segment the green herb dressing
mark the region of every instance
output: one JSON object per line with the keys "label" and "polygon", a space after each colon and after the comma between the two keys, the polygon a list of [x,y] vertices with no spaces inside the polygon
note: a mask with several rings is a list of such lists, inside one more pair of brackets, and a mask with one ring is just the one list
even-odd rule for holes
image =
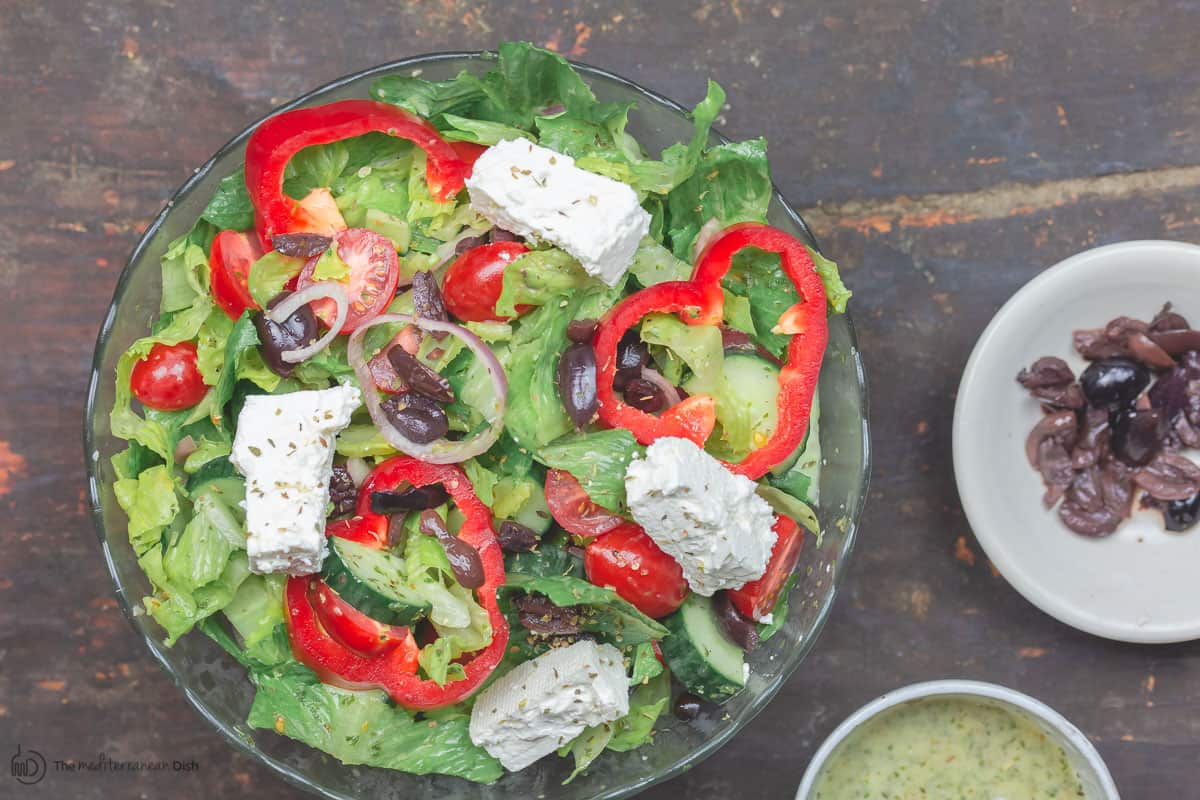
{"label": "green herb dressing", "polygon": [[884,712],[854,731],[832,754],[820,774],[809,800],[1049,800],[1072,800],[1084,797],[1083,788],[1063,749],[1031,721],[998,706],[974,700],[939,698],[911,702]]}

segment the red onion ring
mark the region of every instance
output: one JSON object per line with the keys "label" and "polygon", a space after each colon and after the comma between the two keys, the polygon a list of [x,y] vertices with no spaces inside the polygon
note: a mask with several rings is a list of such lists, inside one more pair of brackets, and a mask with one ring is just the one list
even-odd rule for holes
{"label": "red onion ring", "polygon": [[363,458],[351,457],[346,460],[345,467],[356,487],[360,487],[372,470],[372,469]]}
{"label": "red onion ring", "polygon": [[280,360],[289,363],[299,363],[317,354],[330,344],[341,331],[348,318],[349,302],[343,286],[334,281],[322,281],[292,293],[266,312],[266,318],[277,324],[282,324],[293,314],[305,305],[315,300],[328,298],[336,304],[336,313],[334,321],[326,333],[314,342],[303,347],[280,353]]}
{"label": "red onion ring", "polygon": [[662,391],[665,401],[664,409],[669,409],[680,403],[682,399],[676,387],[667,380],[662,374],[651,368],[643,366],[641,372],[641,377],[645,380],[653,384]]}
{"label": "red onion ring", "polygon": [[[484,342],[467,329],[452,323],[393,313],[380,315],[358,328],[351,334],[348,342],[347,357],[363,390],[365,404],[373,422],[390,445],[404,454],[435,464],[458,463],[487,451],[498,438],[502,430],[507,396],[507,381],[502,366]],[[452,441],[443,438],[427,444],[416,443],[408,439],[393,426],[382,409],[380,399],[366,361],[363,342],[366,331],[377,325],[395,323],[410,324],[430,332],[445,332],[457,337],[482,361],[489,374],[495,393],[495,402],[490,414],[483,412],[490,426],[473,439],[462,441]]]}
{"label": "red onion ring", "polygon": [[691,260],[694,262],[707,246],[723,229],[721,222],[715,218],[711,218],[703,224],[697,233],[692,245],[691,252]]}

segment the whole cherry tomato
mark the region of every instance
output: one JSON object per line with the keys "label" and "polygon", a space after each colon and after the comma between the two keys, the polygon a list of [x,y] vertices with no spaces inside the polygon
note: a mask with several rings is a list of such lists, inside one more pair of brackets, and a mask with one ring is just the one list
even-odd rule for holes
{"label": "whole cherry tomato", "polygon": [[[505,267],[529,250],[523,243],[506,241],[487,244],[472,248],[458,257],[448,269],[443,286],[443,297],[447,309],[460,320],[480,322],[487,321],[506,321],[512,317],[497,315],[495,308],[502,292]],[[520,314],[530,310],[531,306],[519,305],[515,308]]]}
{"label": "whole cherry tomato", "polygon": [[191,407],[200,402],[208,391],[208,387],[203,381],[197,362],[197,348],[193,342],[182,342],[174,345],[155,344],[145,358],[134,365],[130,379],[132,394],[144,405],[157,410],[172,411]]}
{"label": "whole cherry tomato", "polygon": [[680,566],[674,559],[662,550],[640,526],[627,522],[595,539],[585,549],[584,567],[589,581],[596,585],[610,587],[621,597],[652,618],[659,618],[669,615],[679,608],[689,591]]}

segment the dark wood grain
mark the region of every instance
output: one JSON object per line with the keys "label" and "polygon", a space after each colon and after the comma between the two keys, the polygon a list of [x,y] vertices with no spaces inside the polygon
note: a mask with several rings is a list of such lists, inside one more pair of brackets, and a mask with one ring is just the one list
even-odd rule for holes
{"label": "dark wood grain", "polygon": [[[813,2],[439,2],[413,3],[287,2],[8,0],[0,4],[0,281],[0,554],[0,748],[36,747],[49,758],[195,759],[196,772],[95,776],[53,773],[39,789],[64,798],[301,796],[210,733],[156,667],[119,614],[84,505],[80,416],[93,340],[125,256],[169,193],[226,138],[278,102],[354,69],[423,51],[483,48],[508,38],[529,38],[630,77],[686,103],[697,100],[709,75],[730,90],[722,126],[731,136],[767,135],[779,186],[801,208],[857,293],[853,304],[872,385],[876,465],[872,495],[844,592],[816,650],[760,718],[711,760],[645,797],[725,798],[755,787],[760,797],[790,798],[813,750],[846,714],[882,691],[917,680],[953,676],[992,680],[1031,692],[1076,721],[1095,740],[1127,798],[1195,798],[1200,777],[1200,644],[1142,647],[1103,642],[1062,626],[1023,601],[992,569],[971,536],[955,494],[950,459],[950,422],[957,379],[976,336],[1003,301],[1038,271],[1081,248],[1128,238],[1200,239],[1200,73],[1195,68],[1197,4],[1183,0],[1020,0],[996,5],[948,0]],[[0,774],[0,797],[26,797],[14,782]]]}

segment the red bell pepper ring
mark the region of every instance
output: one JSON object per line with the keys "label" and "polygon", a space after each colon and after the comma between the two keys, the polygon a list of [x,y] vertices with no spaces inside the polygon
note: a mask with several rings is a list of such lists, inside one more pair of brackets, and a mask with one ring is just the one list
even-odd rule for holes
{"label": "red bell pepper ring", "polygon": [[626,428],[644,445],[663,437],[683,437],[702,445],[712,430],[712,398],[697,394],[656,417],[625,404],[612,387],[617,367],[617,350],[622,336],[648,313],[677,313],[688,324],[720,325],[724,317],[724,298],[721,281],[731,267],[733,256],[748,246],[780,255],[783,269],[802,299],[782,314],[773,332],[791,335],[786,360],[779,373],[778,424],[770,439],[739,463],[727,465],[731,471],[756,479],[791,455],[802,442],[807,431],[813,398],[828,337],[825,289],[807,248],[788,233],[760,223],[740,223],[725,229],[702,251],[690,280],[657,284],[629,296],[605,315],[594,340],[598,369],[599,418],[606,426]]}
{"label": "red bell pepper ring", "polygon": [[384,102],[362,99],[350,99],[317,106],[283,112],[262,122],[251,135],[246,147],[245,180],[255,212],[255,225],[265,247],[270,248],[271,236],[292,231],[297,224],[297,203],[282,192],[285,168],[293,156],[305,147],[327,144],[373,132],[380,132],[406,139],[425,151],[427,156],[426,177],[434,198],[446,202],[461,190],[471,167],[426,120],[401,108]]}
{"label": "red bell pepper ring", "polygon": [[510,630],[496,600],[496,591],[505,581],[503,554],[492,527],[490,510],[477,497],[466,474],[455,465],[435,465],[400,455],[379,464],[361,486],[356,516],[345,524],[331,524],[326,532],[380,548],[386,546],[388,517],[370,511],[370,493],[398,489],[403,483],[418,487],[441,483],[465,518],[458,537],[477,549],[484,568],[485,582],[475,591],[492,627],[492,641],[488,646],[459,660],[466,676],[441,686],[417,675],[419,649],[410,631],[394,628],[387,631],[363,623],[352,641],[364,643],[363,632],[385,638],[376,654],[366,654],[346,645],[348,633],[340,629],[336,637],[323,625],[314,606],[324,595],[323,582],[313,576],[289,578],[286,597],[288,632],[296,658],[314,670],[326,683],[353,688],[379,688],[385,690],[396,703],[413,710],[429,710],[457,703],[472,694],[495,669],[505,654]]}

